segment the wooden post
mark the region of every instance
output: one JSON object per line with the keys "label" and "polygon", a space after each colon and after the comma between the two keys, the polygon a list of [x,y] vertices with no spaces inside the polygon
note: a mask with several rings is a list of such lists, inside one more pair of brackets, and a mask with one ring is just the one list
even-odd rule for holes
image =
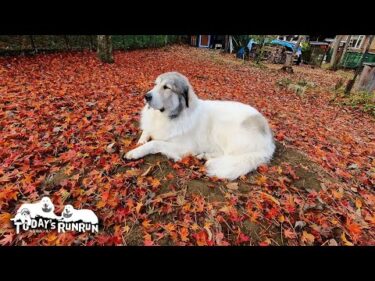
{"label": "wooden post", "polygon": [[293,69],[292,65],[293,61],[293,52],[288,52],[290,51],[286,52],[286,57],[284,66],[281,69],[279,69],[288,73],[292,73],[294,72]]}
{"label": "wooden post", "polygon": [[373,92],[371,91],[375,90],[375,64],[365,64],[363,69],[360,75],[358,83],[355,88],[356,91],[360,91]]}
{"label": "wooden post", "polygon": [[374,38],[374,35],[370,35],[369,38],[367,45],[362,55],[361,61],[360,62],[358,66],[354,75],[353,79],[349,81],[346,87],[345,91],[345,95],[349,95],[354,85],[356,79],[360,72],[366,55],[371,45]]}
{"label": "wooden post", "polygon": [[337,35],[335,39],[334,45],[333,46],[333,50],[330,63],[330,69],[335,70],[337,69],[337,65],[338,61],[337,53],[342,39],[343,35]]}
{"label": "wooden post", "polygon": [[301,35],[299,35],[299,36],[294,48],[293,47],[293,52],[286,52],[286,60],[284,66],[280,69],[288,73],[293,73],[293,66],[292,68],[293,62],[293,58],[296,52],[297,52],[302,40],[305,37]]}
{"label": "wooden post", "polygon": [[345,55],[349,46],[352,35],[347,35],[347,38],[344,49],[341,56],[339,64],[342,65],[344,60]]}

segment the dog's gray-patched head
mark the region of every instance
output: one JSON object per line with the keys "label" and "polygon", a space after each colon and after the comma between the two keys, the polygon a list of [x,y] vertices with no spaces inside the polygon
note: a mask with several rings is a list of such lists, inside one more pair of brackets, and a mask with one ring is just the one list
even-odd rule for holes
{"label": "dog's gray-patched head", "polygon": [[42,207],[42,211],[46,213],[53,212],[54,210],[54,205],[50,199],[51,198],[45,197],[43,197],[41,201]]}
{"label": "dog's gray-patched head", "polygon": [[73,214],[74,208],[72,205],[66,205],[64,208],[63,213],[62,211],[62,216],[66,218],[70,218]]}
{"label": "dog's gray-patched head", "polygon": [[184,109],[189,107],[189,93],[191,89],[191,86],[187,78],[183,75],[177,72],[168,72],[158,76],[155,82],[154,88],[145,95],[145,99],[149,106],[154,109],[159,110],[166,113],[172,119],[177,118]]}

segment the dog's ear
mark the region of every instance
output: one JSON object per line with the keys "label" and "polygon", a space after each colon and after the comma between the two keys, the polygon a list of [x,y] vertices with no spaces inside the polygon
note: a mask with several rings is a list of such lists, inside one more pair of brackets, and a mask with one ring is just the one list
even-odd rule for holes
{"label": "dog's ear", "polygon": [[189,105],[189,98],[188,94],[189,90],[189,87],[185,87],[183,92],[183,96],[185,100],[186,106],[188,109]]}

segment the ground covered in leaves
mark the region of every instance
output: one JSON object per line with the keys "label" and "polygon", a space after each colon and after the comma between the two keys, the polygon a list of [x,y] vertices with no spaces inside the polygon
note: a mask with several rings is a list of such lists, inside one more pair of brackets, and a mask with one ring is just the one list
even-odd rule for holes
{"label": "ground covered in leaves", "polygon": [[[374,118],[361,111],[332,102],[333,87],[348,74],[310,68],[306,66],[294,67],[294,75],[278,71],[279,66],[258,66],[212,51],[186,47],[171,47],[166,49],[114,52],[115,63],[110,65],[99,63],[94,52],[63,53],[22,57],[0,57],[0,245],[373,245],[375,241],[375,193],[375,141]],[[151,88],[154,80],[160,73],[173,70],[181,72],[189,78],[198,95],[205,99],[235,100],[254,106],[268,118],[277,140],[277,152],[272,162],[233,182],[222,181],[205,176],[203,161],[188,156],[176,164],[160,155],[151,155],[137,161],[122,160],[123,153],[134,147],[139,136],[138,121],[144,93]],[[55,213],[60,215],[64,205],[71,204],[76,208],[88,208],[96,213],[100,221],[99,234],[65,232],[24,232],[16,235],[10,219],[22,203],[39,200],[44,195],[50,196],[56,207]],[[302,84],[304,91],[298,90]]]}

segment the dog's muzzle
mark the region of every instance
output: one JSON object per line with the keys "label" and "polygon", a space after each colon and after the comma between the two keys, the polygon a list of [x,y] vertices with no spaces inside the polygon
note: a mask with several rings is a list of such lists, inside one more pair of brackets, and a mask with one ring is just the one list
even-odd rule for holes
{"label": "dog's muzzle", "polygon": [[63,217],[65,218],[69,218],[74,214],[72,213],[63,213]]}
{"label": "dog's muzzle", "polygon": [[47,206],[49,205],[44,205],[42,209],[42,211],[47,213],[51,211],[53,209]]}

